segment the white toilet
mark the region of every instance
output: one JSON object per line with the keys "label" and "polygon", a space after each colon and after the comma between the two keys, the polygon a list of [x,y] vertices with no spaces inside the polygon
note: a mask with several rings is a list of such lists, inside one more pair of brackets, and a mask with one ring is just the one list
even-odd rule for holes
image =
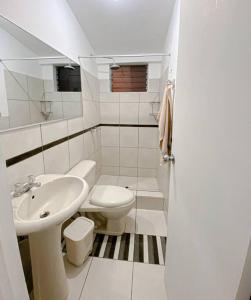
{"label": "white toilet", "polygon": [[96,162],[88,160],[83,160],[67,173],[70,175],[77,176],[82,178],[86,180],[89,185],[90,191],[88,197],[82,205],[78,211],[82,213],[86,213],[88,217],[90,216],[95,220],[96,225],[103,222],[105,224],[96,227],[96,232],[98,232],[115,235],[121,235],[125,230],[125,218],[126,216],[134,205],[135,201],[134,193],[132,191],[122,187],[109,185],[95,185],[95,179]]}

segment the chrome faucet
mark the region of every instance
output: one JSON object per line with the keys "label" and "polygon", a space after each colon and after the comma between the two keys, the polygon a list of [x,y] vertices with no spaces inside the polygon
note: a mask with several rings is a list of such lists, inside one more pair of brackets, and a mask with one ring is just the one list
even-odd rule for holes
{"label": "chrome faucet", "polygon": [[41,183],[40,182],[36,182],[36,177],[34,175],[30,175],[29,177],[28,175],[28,182],[24,183],[16,183],[14,186],[14,190],[13,197],[18,197],[22,195],[27,192],[34,187],[40,187],[41,185]]}

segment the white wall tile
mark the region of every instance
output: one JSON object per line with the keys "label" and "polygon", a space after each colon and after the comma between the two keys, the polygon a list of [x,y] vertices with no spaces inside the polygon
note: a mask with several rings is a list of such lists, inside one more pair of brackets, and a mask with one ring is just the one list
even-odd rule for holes
{"label": "white wall tile", "polygon": [[104,123],[111,124],[115,124],[119,123],[119,103],[100,103],[100,104],[101,122]]}
{"label": "white wall tile", "polygon": [[26,128],[8,131],[6,132],[0,133],[0,137],[1,143],[2,148],[5,159],[7,159],[23,153],[36,148],[42,146],[41,136],[40,131],[40,126],[39,125]]}
{"label": "white wall tile", "polygon": [[9,127],[9,117],[0,117],[0,130],[8,129]]}
{"label": "white wall tile", "polygon": [[139,148],[138,166],[140,168],[156,168],[157,166],[157,156],[158,150],[156,149],[151,149]]}
{"label": "white wall tile", "polygon": [[100,90],[101,94],[103,92],[110,92],[111,90],[110,81],[109,79],[105,79],[103,80],[99,80],[100,86]]}
{"label": "white wall tile", "polygon": [[62,97],[61,92],[45,92],[45,100],[50,101],[62,101]]}
{"label": "white wall tile", "polygon": [[11,191],[13,190],[14,184],[19,183],[27,182],[27,177],[30,175],[34,175],[36,176],[44,173],[44,170],[43,157],[42,153],[40,153],[36,155],[22,161],[7,168],[7,172],[9,185]]}
{"label": "white wall tile", "polygon": [[61,92],[62,97],[62,101],[71,101],[80,102],[82,101],[81,92]]}
{"label": "white wall tile", "polygon": [[95,102],[91,101],[83,101],[83,110],[84,128],[86,129],[94,126],[98,124],[99,122],[99,109]]}
{"label": "white wall tile", "polygon": [[71,119],[68,120],[68,134],[70,135],[80,131],[83,130],[83,118],[81,117],[77,118]]}
{"label": "white wall tile", "polygon": [[157,92],[141,92],[140,95],[140,102],[159,102],[160,98],[159,100],[159,93]]}
{"label": "white wall tile", "polygon": [[83,135],[81,135],[79,136],[69,140],[69,149],[70,165],[70,169],[83,159],[84,155],[84,146]]}
{"label": "white wall tile", "polygon": [[30,116],[29,101],[21,100],[8,100],[9,116],[10,123],[10,127],[18,127],[30,124],[31,120]]}
{"label": "white wall tile", "polygon": [[94,153],[95,149],[95,141],[94,137],[91,132],[90,130],[89,132],[85,133],[84,136],[84,157],[87,158],[88,158]]}
{"label": "white wall tile", "polygon": [[150,92],[159,92],[160,88],[160,79],[149,79],[148,82],[147,91]]}
{"label": "white wall tile", "polygon": [[28,76],[27,75],[28,85],[28,90],[29,96],[31,100],[36,100],[34,101],[43,100],[44,98],[44,84],[42,79],[32,77]]}
{"label": "white wall tile", "polygon": [[102,162],[103,166],[119,166],[119,148],[111,147],[102,147]]}
{"label": "white wall tile", "polygon": [[[53,101],[51,104],[51,108],[52,114],[50,118],[50,120],[54,120],[63,119],[63,105],[61,101],[59,102]],[[49,107],[48,103],[45,105]],[[43,104],[42,102],[42,106],[43,108]]]}
{"label": "white wall tile", "polygon": [[139,128],[139,147],[146,148],[157,148],[158,146],[158,128],[154,128],[144,127],[143,128]]}
{"label": "white wall tile", "polygon": [[117,185],[118,180],[118,176],[103,175],[102,174],[97,182],[98,185]]}
{"label": "white wall tile", "polygon": [[120,147],[138,147],[139,143],[138,141],[139,137],[138,133],[139,129],[136,127],[120,127]]}
{"label": "white wall tile", "polygon": [[27,101],[29,102],[30,118],[31,123],[38,123],[45,122],[45,118],[41,112],[42,110],[41,102],[39,101]]}
{"label": "white wall tile", "polygon": [[120,123],[123,124],[138,124],[139,120],[139,107],[138,103],[120,103]]}
{"label": "white wall tile", "polygon": [[149,115],[152,113],[152,105],[149,103],[140,103],[139,106],[139,124],[151,125],[152,124],[156,125],[157,123],[153,116]]}
{"label": "white wall tile", "polygon": [[137,168],[130,167],[132,168],[124,167],[120,167],[119,175],[124,176],[137,176]]}
{"label": "white wall tile", "polygon": [[64,119],[75,118],[83,115],[83,109],[82,102],[72,101],[63,101],[63,113]]}
{"label": "white wall tile", "polygon": [[54,92],[55,90],[55,85],[53,80],[44,80],[44,88],[45,92]]}
{"label": "white wall tile", "polygon": [[5,81],[6,87],[7,99],[18,100],[28,100],[28,93],[27,80],[27,76],[22,74],[11,71],[11,72],[6,71],[4,72],[5,76]]}
{"label": "white wall tile", "polygon": [[104,93],[100,93],[100,101],[103,102],[119,102],[120,96],[120,94],[115,92],[108,92]]}
{"label": "white wall tile", "polygon": [[120,102],[139,102],[139,93],[137,92],[122,92],[124,93],[120,93]]}
{"label": "white wall tile", "polygon": [[63,143],[49,149],[43,152],[44,157],[45,173],[49,174],[51,173],[62,174],[66,173],[69,169],[69,150],[68,141]]}
{"label": "white wall tile", "polygon": [[127,167],[137,167],[138,153],[138,149],[136,148],[120,148],[120,166]]}
{"label": "white wall tile", "polygon": [[119,175],[119,167],[106,166],[102,166],[101,174],[110,175],[114,176]]}
{"label": "white wall tile", "polygon": [[66,120],[64,121],[60,121],[47,124],[43,124],[41,125],[42,141],[44,145],[46,144],[54,141],[67,136],[68,134],[67,122]]}
{"label": "white wall tile", "polygon": [[101,142],[102,146],[118,147],[119,145],[119,127],[102,126],[101,129]]}

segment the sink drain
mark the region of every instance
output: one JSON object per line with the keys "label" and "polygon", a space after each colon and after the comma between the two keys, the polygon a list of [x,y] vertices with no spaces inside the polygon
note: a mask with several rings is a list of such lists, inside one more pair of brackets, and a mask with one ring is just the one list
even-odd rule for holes
{"label": "sink drain", "polygon": [[50,215],[50,212],[48,211],[46,211],[40,214],[40,218],[45,218]]}

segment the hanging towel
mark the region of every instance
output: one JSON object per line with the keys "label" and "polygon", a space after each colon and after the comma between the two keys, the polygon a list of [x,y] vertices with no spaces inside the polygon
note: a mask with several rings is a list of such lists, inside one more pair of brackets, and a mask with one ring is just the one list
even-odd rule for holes
{"label": "hanging towel", "polygon": [[171,155],[172,140],[172,136],[173,114],[173,102],[172,85],[170,84],[165,87],[161,108],[160,111],[158,115],[159,125],[159,143],[160,149],[163,155],[166,154]]}

